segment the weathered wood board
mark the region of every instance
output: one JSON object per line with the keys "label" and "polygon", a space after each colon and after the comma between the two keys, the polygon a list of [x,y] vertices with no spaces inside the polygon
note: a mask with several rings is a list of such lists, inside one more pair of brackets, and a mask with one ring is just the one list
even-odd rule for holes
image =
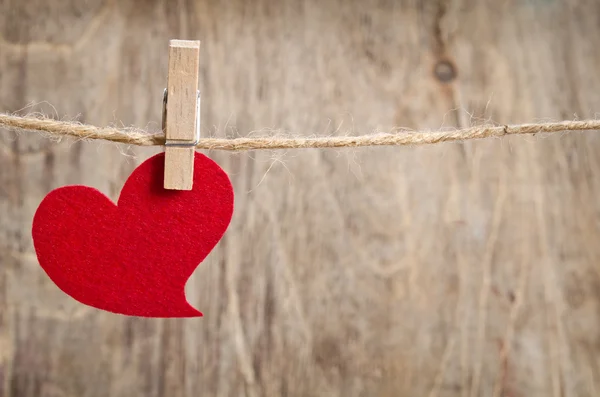
{"label": "weathered wood board", "polygon": [[[230,174],[237,194],[234,218],[226,237],[196,272],[187,288],[191,302],[206,314],[203,319],[169,320],[125,318],[82,307],[58,290],[37,265],[30,236],[31,219],[38,203],[49,190],[67,184],[89,184],[116,198],[125,179],[136,165],[157,151],[96,142],[52,141],[37,135],[0,131],[0,397],[198,396],[599,396],[600,380],[600,138],[596,132],[499,139],[424,147],[209,154]],[[509,0],[404,1],[268,0],[215,2],[207,0],[0,0],[0,111],[38,111],[100,125],[119,123],[158,130],[168,62],[168,39],[201,39],[202,134],[217,136],[245,135],[266,128],[299,135],[358,134],[397,127],[428,128],[463,126],[489,121],[508,123],[593,117],[600,108],[600,5],[597,1]]]}

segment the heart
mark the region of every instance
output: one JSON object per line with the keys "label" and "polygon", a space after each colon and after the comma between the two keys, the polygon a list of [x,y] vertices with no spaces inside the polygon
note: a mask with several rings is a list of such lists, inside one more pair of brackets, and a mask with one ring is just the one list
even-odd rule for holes
{"label": "heart", "polygon": [[40,265],[54,283],[63,291],[81,303],[110,312],[139,317],[197,317],[203,315],[187,302],[184,289],[187,281],[196,268],[219,242],[231,221],[234,199],[232,185],[226,173],[212,160],[200,153],[195,153],[193,191],[164,190],[163,186],[164,164],[164,152],[149,158],[134,170],[124,185],[116,205],[106,196],[94,188],[79,185],[62,187],[52,191],[43,199],[34,216],[32,232],[34,246]]}

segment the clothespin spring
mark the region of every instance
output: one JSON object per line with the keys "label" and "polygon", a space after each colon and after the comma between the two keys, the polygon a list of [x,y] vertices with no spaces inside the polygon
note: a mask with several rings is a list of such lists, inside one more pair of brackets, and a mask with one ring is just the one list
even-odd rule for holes
{"label": "clothespin spring", "polygon": [[[199,89],[197,92],[196,113],[196,123],[195,135],[194,140],[190,141],[173,140],[165,139],[165,146],[170,147],[195,147],[199,143],[200,139],[200,126],[201,108],[200,104],[201,96]],[[165,87],[163,95],[162,127],[162,130],[166,135],[167,104],[168,98],[168,91]]]}

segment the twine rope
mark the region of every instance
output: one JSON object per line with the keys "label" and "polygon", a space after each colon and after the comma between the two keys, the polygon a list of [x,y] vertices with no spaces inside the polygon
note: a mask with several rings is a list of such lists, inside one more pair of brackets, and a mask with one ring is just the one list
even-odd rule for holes
{"label": "twine rope", "polygon": [[[228,139],[218,138],[201,138],[196,149],[236,151],[285,149],[324,148],[351,148],[356,147],[421,145],[515,135],[532,135],[540,133],[554,133],[558,132],[600,130],[600,120],[583,120],[581,121],[571,121],[536,123],[513,125],[484,125],[444,131],[416,131],[408,130],[395,133],[376,133],[368,135],[352,136],[304,137],[249,137]],[[141,146],[151,146],[164,145],[165,137],[163,133],[152,134],[139,129],[127,128],[100,127],[46,118],[28,117],[6,114],[0,114],[0,128],[18,131],[30,131],[42,133],[58,138],[67,136],[82,139],[94,139]]]}

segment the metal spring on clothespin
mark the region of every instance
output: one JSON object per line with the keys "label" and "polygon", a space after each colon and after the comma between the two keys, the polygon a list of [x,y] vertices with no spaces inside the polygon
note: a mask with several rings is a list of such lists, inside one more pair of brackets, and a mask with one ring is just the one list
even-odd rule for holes
{"label": "metal spring on clothespin", "polygon": [[[199,89],[197,92],[196,120],[196,126],[194,140],[187,142],[183,141],[166,139],[165,142],[165,146],[174,147],[195,147],[199,143],[200,139],[200,128],[201,106],[201,97]],[[165,132],[166,130],[167,106],[168,95],[168,91],[165,87],[163,95],[163,101],[162,124],[162,131]]]}

